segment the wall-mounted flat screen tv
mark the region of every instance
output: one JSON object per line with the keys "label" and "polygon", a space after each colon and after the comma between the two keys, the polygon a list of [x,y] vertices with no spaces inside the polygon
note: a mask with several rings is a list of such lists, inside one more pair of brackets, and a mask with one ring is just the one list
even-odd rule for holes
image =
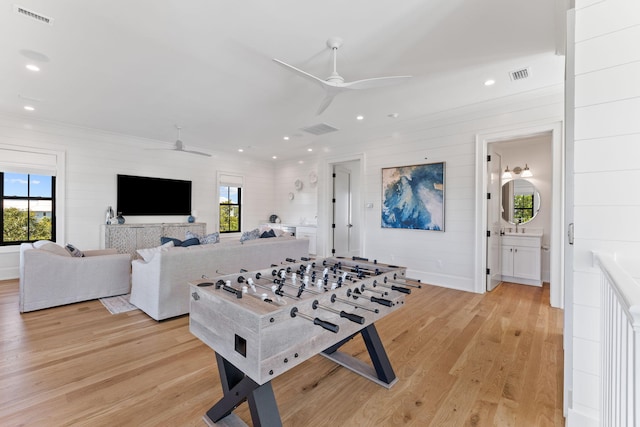
{"label": "wall-mounted flat screen tv", "polygon": [[117,212],[121,212],[123,216],[132,215],[191,215],[191,207],[192,181],[159,178],[124,175],[118,174],[117,179]]}

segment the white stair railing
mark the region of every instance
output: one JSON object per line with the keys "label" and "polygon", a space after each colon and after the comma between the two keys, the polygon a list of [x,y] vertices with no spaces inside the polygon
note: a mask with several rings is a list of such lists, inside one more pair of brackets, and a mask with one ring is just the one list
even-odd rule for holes
{"label": "white stair railing", "polygon": [[595,254],[595,260],[601,270],[601,343],[600,426],[622,427],[639,426],[640,420],[640,284],[618,264],[614,256],[602,254]]}

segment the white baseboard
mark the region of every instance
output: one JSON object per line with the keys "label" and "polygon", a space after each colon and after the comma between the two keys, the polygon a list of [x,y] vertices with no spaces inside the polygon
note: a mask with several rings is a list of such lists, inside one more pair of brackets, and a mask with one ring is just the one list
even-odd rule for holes
{"label": "white baseboard", "polygon": [[466,277],[440,274],[429,272],[407,269],[406,276],[408,278],[415,279],[419,279],[421,283],[459,290],[464,291],[473,292],[474,286],[474,280]]}
{"label": "white baseboard", "polygon": [[5,280],[18,279],[19,277],[19,267],[6,267],[4,268],[0,268],[0,280]]}
{"label": "white baseboard", "polygon": [[600,424],[598,419],[583,413],[578,412],[573,409],[569,409],[565,424],[566,427],[599,427]]}

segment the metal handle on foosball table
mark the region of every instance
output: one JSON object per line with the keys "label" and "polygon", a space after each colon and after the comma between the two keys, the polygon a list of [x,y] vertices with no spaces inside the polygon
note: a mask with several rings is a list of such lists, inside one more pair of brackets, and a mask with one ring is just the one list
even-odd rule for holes
{"label": "metal handle on foosball table", "polygon": [[342,310],[340,311],[334,309],[320,304],[318,300],[314,300],[312,304],[312,308],[315,309],[320,308],[340,315],[341,318],[345,318],[353,322],[360,324],[364,324],[365,320],[364,317],[352,313],[348,313]]}
{"label": "metal handle on foosball table", "polygon": [[291,317],[299,316],[307,320],[311,321],[316,325],[321,326],[321,327],[334,333],[338,333],[339,329],[339,326],[327,321],[320,319],[317,317],[312,317],[298,311],[297,307],[293,307],[290,313]]}
{"label": "metal handle on foosball table", "polygon": [[411,294],[411,290],[410,289],[394,285],[390,285],[385,283],[380,283],[376,281],[378,280],[374,280],[372,284],[374,286],[372,287],[380,286],[396,291],[407,294]]}

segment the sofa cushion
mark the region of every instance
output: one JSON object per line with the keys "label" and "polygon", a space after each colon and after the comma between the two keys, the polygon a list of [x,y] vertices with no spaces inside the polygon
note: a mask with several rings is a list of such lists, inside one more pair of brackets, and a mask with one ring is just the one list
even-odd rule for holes
{"label": "sofa cushion", "polygon": [[44,245],[48,243],[54,243],[49,240],[38,240],[32,244],[34,248],[39,249]]}
{"label": "sofa cushion", "polygon": [[55,243],[51,242],[44,244],[39,249],[45,251],[62,256],[71,257],[72,255],[63,247]]}

